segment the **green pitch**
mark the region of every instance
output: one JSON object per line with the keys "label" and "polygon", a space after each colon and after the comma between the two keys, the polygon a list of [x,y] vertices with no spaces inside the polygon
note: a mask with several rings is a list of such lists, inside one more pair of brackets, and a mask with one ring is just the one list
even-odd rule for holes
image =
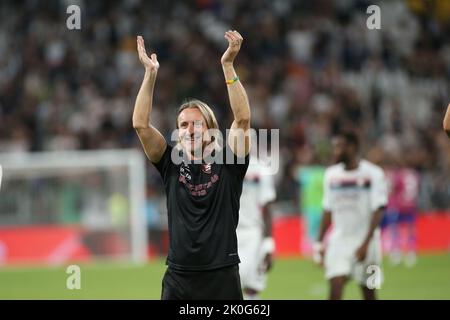
{"label": "green pitch", "polygon": [[[67,290],[66,285],[67,276],[65,267],[51,268],[18,268],[4,267],[0,268],[0,299],[159,299],[160,295],[161,281],[165,268],[163,259],[140,266],[136,266],[104,263],[81,265],[81,290]],[[417,265],[411,269],[402,265],[393,267],[387,260],[384,265],[385,281],[378,293],[380,299],[450,299],[450,252],[445,254],[420,256]],[[274,269],[270,272],[267,290],[263,293],[262,298],[267,299],[288,299],[292,300],[315,299],[322,299],[326,298],[328,290],[327,284],[323,278],[322,270],[315,266],[311,261],[303,259],[276,259]],[[360,299],[359,289],[354,282],[350,282],[344,294],[344,299]]]}

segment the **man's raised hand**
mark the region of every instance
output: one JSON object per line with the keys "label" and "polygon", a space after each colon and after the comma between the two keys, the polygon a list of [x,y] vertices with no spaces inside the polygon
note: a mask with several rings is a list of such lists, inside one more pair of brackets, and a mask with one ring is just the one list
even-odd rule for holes
{"label": "man's raised hand", "polygon": [[227,39],[228,43],[228,47],[221,59],[221,63],[224,64],[232,64],[239,51],[241,47],[242,41],[243,43],[243,38],[240,34],[240,33],[235,30],[233,31],[230,30],[225,33],[224,37]]}
{"label": "man's raised hand", "polygon": [[151,54],[151,58],[149,58],[146,52],[143,36],[138,36],[137,39],[137,50],[139,55],[139,59],[144,66],[147,71],[157,71],[159,67],[159,63],[157,60],[157,56],[155,53]]}

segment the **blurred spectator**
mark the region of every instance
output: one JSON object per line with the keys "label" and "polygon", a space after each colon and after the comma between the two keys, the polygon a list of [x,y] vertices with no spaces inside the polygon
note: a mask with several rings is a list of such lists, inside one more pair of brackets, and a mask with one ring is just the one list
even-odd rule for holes
{"label": "blurred spectator", "polygon": [[[403,146],[405,162],[421,174],[420,209],[448,209],[450,205],[450,147],[441,129],[444,108],[449,100],[450,70],[450,6],[447,1],[398,0],[394,1],[338,0],[321,1],[267,0],[227,1],[211,0],[152,2],[138,0],[118,1],[78,1],[82,12],[82,30],[69,31],[65,26],[67,1],[52,0],[45,4],[37,1],[15,2],[3,0],[0,4],[0,152],[140,147],[131,124],[131,112],[142,74],[135,50],[135,35],[142,34],[149,45],[148,50],[158,52],[161,67],[155,93],[153,121],[169,140],[175,110],[184,98],[195,97],[210,101],[219,119],[223,119],[222,128],[229,126],[230,117],[226,92],[219,61],[223,45],[222,32],[230,28],[240,30],[246,41],[237,62],[238,73],[248,87],[254,128],[280,128],[283,166],[277,180],[281,199],[295,199],[296,192],[291,174],[298,164],[296,154],[306,146],[312,150],[315,164],[328,164],[330,160],[330,136],[343,126],[357,129],[363,139],[363,151],[382,160],[379,155],[395,153]],[[381,30],[367,30],[366,25],[366,7],[371,4],[381,5],[382,25]],[[153,168],[149,168],[150,182],[155,175]]]}

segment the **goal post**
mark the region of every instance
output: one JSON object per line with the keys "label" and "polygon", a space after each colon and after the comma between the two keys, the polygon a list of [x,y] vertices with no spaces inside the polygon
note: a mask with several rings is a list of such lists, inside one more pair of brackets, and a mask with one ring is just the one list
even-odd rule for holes
{"label": "goal post", "polygon": [[0,164],[3,169],[3,177],[0,192],[0,263],[42,262],[47,263],[59,263],[75,260],[130,260],[134,262],[144,262],[147,258],[147,230],[145,210],[146,184],[145,159],[142,152],[132,149],[120,149],[91,151],[58,151],[52,152],[0,154]]}

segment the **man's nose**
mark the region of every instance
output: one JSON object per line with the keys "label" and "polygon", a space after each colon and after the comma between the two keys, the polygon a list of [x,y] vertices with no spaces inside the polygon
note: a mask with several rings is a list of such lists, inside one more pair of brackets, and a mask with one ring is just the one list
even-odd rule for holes
{"label": "man's nose", "polygon": [[188,131],[191,135],[192,134],[194,133],[194,123],[192,122],[191,121],[188,125]]}

